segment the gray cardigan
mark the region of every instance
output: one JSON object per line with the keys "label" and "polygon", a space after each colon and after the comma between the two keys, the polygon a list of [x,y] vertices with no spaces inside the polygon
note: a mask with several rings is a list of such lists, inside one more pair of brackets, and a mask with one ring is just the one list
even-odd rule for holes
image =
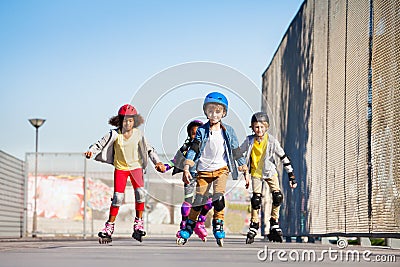
{"label": "gray cardigan", "polygon": [[[273,176],[277,174],[275,162],[274,155],[277,155],[281,160],[286,171],[289,175],[293,174],[293,168],[290,160],[285,153],[278,140],[273,136],[268,134],[268,143],[265,151],[263,154],[263,161],[264,161],[262,173],[264,178],[268,178]],[[250,170],[251,164],[251,159],[250,159],[255,137],[255,135],[249,135],[240,146],[240,153],[245,155],[246,159],[246,163]]]}
{"label": "gray cardigan", "polygon": [[[118,129],[111,129],[108,133],[95,143],[89,147],[89,151],[95,155],[95,160],[113,165],[114,161],[114,143],[117,138],[118,134]],[[141,139],[139,143],[139,156],[142,161],[142,168],[146,169],[148,162],[149,157],[154,164],[161,161],[160,160],[154,148],[148,144],[142,132],[139,130],[141,135]]]}

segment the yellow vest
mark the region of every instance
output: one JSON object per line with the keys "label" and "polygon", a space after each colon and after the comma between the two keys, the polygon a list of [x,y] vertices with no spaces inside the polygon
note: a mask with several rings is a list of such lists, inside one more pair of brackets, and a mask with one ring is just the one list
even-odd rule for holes
{"label": "yellow vest", "polygon": [[265,134],[261,142],[259,143],[256,139],[255,137],[254,142],[251,152],[251,176],[258,178],[262,178],[263,176],[262,174],[264,162],[263,161],[265,152],[268,142],[268,134]]}

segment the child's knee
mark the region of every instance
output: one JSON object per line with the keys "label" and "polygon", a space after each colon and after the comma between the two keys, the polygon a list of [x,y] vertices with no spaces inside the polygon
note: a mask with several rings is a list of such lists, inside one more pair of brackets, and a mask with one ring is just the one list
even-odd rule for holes
{"label": "child's knee", "polygon": [[215,193],[213,197],[213,203],[212,201],[215,210],[218,212],[223,210],[225,208],[225,204],[224,195],[221,193]]}
{"label": "child's knee", "polygon": [[144,203],[145,199],[145,192],[144,188],[140,187],[135,189],[134,188],[135,197],[135,201],[138,203]]}
{"label": "child's knee", "polygon": [[259,210],[261,207],[262,197],[261,193],[253,193],[253,195],[251,199],[251,205],[254,210]]}

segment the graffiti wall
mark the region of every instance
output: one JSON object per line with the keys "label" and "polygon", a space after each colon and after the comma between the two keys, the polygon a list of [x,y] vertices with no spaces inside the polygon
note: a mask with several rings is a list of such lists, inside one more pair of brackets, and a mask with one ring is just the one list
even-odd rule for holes
{"label": "graffiti wall", "polygon": [[[37,217],[66,219],[83,220],[84,196],[83,187],[84,189],[84,180],[82,176],[37,176],[37,191],[36,195],[37,207]],[[112,189],[104,183],[99,180],[94,180],[88,177],[88,188],[87,192],[88,206],[92,211],[101,211],[108,209],[110,201]],[[28,179],[28,216],[33,217],[35,194],[35,177],[29,174]]]}

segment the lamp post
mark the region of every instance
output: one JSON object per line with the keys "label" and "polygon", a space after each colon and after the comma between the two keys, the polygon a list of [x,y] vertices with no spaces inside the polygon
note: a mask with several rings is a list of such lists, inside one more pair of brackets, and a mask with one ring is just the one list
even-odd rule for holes
{"label": "lamp post", "polygon": [[29,119],[29,121],[36,129],[36,140],[35,159],[35,174],[34,193],[34,211],[33,215],[32,232],[32,237],[37,237],[37,176],[38,156],[38,129],[44,124],[45,120],[46,119],[40,119],[37,118],[33,119]]}

